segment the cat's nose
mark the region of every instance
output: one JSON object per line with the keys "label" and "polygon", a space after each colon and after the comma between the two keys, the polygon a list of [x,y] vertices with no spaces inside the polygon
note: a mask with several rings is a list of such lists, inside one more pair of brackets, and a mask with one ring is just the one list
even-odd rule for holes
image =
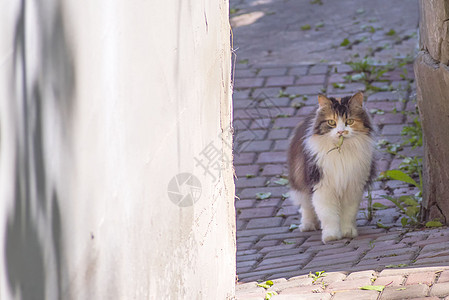
{"label": "cat's nose", "polygon": [[339,130],[341,131],[337,131],[337,133],[340,137],[341,136],[344,134],[344,130]]}

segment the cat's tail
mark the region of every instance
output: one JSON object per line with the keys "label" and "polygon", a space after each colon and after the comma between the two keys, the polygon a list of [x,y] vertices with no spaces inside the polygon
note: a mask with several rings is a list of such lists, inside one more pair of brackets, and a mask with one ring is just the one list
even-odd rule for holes
{"label": "cat's tail", "polygon": [[291,189],[289,192],[289,198],[288,198],[291,203],[296,206],[300,206],[304,204],[308,205],[306,204],[311,201],[310,200],[311,195],[309,193],[305,193],[298,190]]}

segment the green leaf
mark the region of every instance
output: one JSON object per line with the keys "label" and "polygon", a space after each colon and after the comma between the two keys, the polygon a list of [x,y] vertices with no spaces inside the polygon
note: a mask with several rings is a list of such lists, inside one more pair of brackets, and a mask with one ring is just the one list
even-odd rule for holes
{"label": "green leaf", "polygon": [[356,12],[359,14],[362,14],[366,11],[362,8],[359,9],[358,8]]}
{"label": "green leaf", "polygon": [[415,180],[414,180],[407,174],[399,170],[389,170],[385,172],[385,175],[389,177],[394,180],[398,180],[404,182],[414,185],[417,187],[419,187]]}
{"label": "green leaf", "polygon": [[432,220],[434,221],[429,221],[424,225],[429,228],[433,228],[442,227],[443,225],[440,221]]}
{"label": "green leaf", "polygon": [[286,199],[290,197],[291,196],[287,193],[283,193],[282,196],[282,198]]}
{"label": "green leaf", "polygon": [[369,286],[364,286],[359,289],[366,290],[373,290],[377,291],[382,292],[385,287],[384,285],[367,285]]}
{"label": "green leaf", "polygon": [[401,196],[397,199],[407,205],[411,206],[415,206],[419,205],[418,201],[412,196],[408,195],[404,195],[406,196]]}
{"label": "green leaf", "polygon": [[406,217],[402,217],[401,219],[401,223],[403,227],[406,227],[408,223],[408,219]]}
{"label": "green leaf", "polygon": [[288,179],[282,178],[279,179],[273,182],[279,185],[283,185],[283,186],[288,184],[289,183]]}
{"label": "green leaf", "polygon": [[270,291],[268,292],[267,292],[265,296],[265,300],[269,300],[273,297],[271,296],[277,295],[279,294],[275,291]]}
{"label": "green leaf", "polygon": [[246,178],[253,178],[256,176],[252,174],[246,174],[246,176],[245,174]]}
{"label": "green leaf", "polygon": [[386,265],[385,268],[398,268],[405,267],[408,265],[406,264],[399,264],[395,265],[391,264],[392,265]]}
{"label": "green leaf", "polygon": [[376,225],[378,228],[387,229],[387,230],[391,228],[391,226],[387,226],[382,224],[383,223],[377,222]]}
{"label": "green leaf", "polygon": [[394,29],[390,29],[386,34],[388,36],[392,36],[396,34],[396,31]]}
{"label": "green leaf", "polygon": [[260,287],[262,287],[266,289],[270,288],[274,283],[272,282],[274,281],[269,280],[264,283],[256,284]]}
{"label": "green leaf", "polygon": [[345,38],[341,43],[340,46],[344,47],[350,44],[350,43],[349,39]]}
{"label": "green leaf", "polygon": [[295,244],[295,242],[291,241],[289,241],[285,240],[281,242],[286,245],[292,244]]}
{"label": "green leaf", "polygon": [[353,81],[357,81],[365,79],[366,77],[365,73],[358,73],[353,75],[349,78]]}
{"label": "green leaf", "polygon": [[292,231],[300,227],[298,226],[300,225],[295,224],[291,224],[289,228],[290,231]]}
{"label": "green leaf", "polygon": [[379,210],[387,209],[389,207],[381,203],[377,202],[374,202],[376,203],[372,203],[374,204],[372,205],[374,209]]}
{"label": "green leaf", "polygon": [[311,29],[311,25],[310,24],[306,24],[300,27],[300,29],[304,31],[309,30]]}
{"label": "green leaf", "polygon": [[316,28],[320,28],[324,27],[324,23],[322,22],[320,22],[315,25]]}
{"label": "green leaf", "polygon": [[261,200],[267,199],[271,196],[271,192],[267,192],[263,193],[264,192],[258,192],[260,193],[256,193],[256,199]]}
{"label": "green leaf", "polygon": [[334,83],[332,84],[334,88],[343,89],[345,88],[345,85],[341,83]]}
{"label": "green leaf", "polygon": [[302,107],[306,105],[302,102],[293,102],[291,105],[292,107],[296,109],[300,109]]}

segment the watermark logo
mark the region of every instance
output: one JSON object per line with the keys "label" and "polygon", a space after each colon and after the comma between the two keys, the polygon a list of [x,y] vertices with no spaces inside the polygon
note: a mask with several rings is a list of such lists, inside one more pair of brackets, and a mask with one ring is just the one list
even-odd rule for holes
{"label": "watermark logo", "polygon": [[178,206],[183,207],[188,207],[193,205],[200,199],[202,190],[201,188],[201,184],[197,177],[190,173],[180,173],[173,177],[170,181],[168,185],[168,195],[171,201]]}
{"label": "watermark logo", "polygon": [[[284,115],[284,111],[276,105],[274,101],[264,93],[260,93],[245,107],[239,111],[238,115],[234,115],[233,126],[223,129],[216,138],[208,144],[194,158],[196,172],[200,168],[202,173],[195,173],[198,175],[208,179],[215,183],[219,180],[222,171],[232,167],[232,158],[227,156],[225,151],[222,151],[223,146],[233,149],[233,155],[239,155],[255,140],[262,139],[268,130],[279,116]],[[168,185],[168,194],[172,202],[181,207],[186,207],[194,205],[201,198],[201,184],[198,178],[190,173],[180,173],[171,179]],[[230,136],[233,136],[233,145],[231,142]]]}

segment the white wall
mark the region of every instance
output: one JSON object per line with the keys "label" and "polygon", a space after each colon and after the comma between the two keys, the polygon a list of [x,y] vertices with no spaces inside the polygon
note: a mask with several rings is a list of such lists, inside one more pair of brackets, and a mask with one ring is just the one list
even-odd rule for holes
{"label": "white wall", "polygon": [[[0,258],[0,299],[8,299],[43,295],[47,299],[230,299],[234,293],[235,259],[234,188],[232,170],[229,127],[231,118],[229,26],[227,0],[211,1],[89,1],[82,4],[78,1],[26,2],[24,30],[20,29],[20,3],[1,3],[0,8],[0,178]],[[188,172],[201,182],[201,197],[193,206],[182,207],[174,204],[168,197],[168,184],[175,175]],[[213,164],[205,171],[196,161],[206,162],[206,154],[214,155]]]}

